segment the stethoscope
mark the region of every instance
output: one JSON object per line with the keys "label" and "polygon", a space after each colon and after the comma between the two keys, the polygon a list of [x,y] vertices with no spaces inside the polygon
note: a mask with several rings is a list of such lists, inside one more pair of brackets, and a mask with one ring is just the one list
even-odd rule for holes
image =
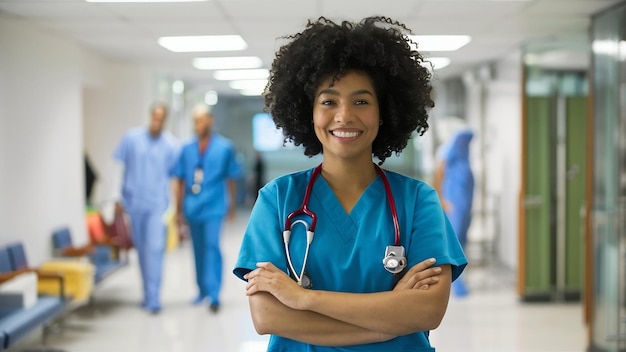
{"label": "stethoscope", "polygon": [[[301,287],[308,288],[312,288],[312,282],[308,274],[306,274],[306,267],[308,260],[309,250],[314,237],[314,233],[317,221],[317,215],[308,206],[314,182],[321,172],[323,164],[319,164],[313,171],[307,185],[303,201],[301,207],[290,213],[287,217],[283,234],[283,238],[288,265],[292,276]],[[401,239],[397,211],[389,182],[384,172],[379,166],[374,164],[376,171],[383,182],[387,199],[391,210],[395,234],[395,241],[393,246],[386,246],[385,255],[382,261],[384,267],[389,273],[396,274],[402,272],[407,264],[404,247],[400,245]],[[307,239],[302,266],[300,273],[298,274],[294,267],[291,259],[289,245],[292,227],[297,224],[301,224],[305,226]],[[311,224],[309,225],[306,221],[299,219],[294,221],[294,217],[304,215],[311,217]]]}

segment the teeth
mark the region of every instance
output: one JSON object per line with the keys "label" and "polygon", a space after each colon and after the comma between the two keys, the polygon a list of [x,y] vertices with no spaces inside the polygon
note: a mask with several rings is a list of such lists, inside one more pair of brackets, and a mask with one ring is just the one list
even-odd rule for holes
{"label": "teeth", "polygon": [[359,135],[359,132],[353,132],[337,131],[333,131],[333,135],[334,135],[341,138],[351,138],[355,137]]}

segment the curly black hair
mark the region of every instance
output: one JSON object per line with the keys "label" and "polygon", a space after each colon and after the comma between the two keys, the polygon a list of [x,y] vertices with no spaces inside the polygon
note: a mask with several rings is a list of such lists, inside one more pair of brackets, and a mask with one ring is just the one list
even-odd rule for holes
{"label": "curly black hair", "polygon": [[412,42],[404,33],[412,33],[405,25],[386,17],[368,17],[357,23],[345,21],[338,24],[324,17],[314,21],[309,20],[304,31],[287,37],[291,41],[280,48],[272,64],[269,81],[265,91],[265,111],[270,113],[277,127],[282,128],[285,140],[304,147],[304,154],[311,157],[322,152],[322,145],[316,136],[311,122],[315,92],[322,81],[330,76],[333,83],[349,70],[357,70],[367,73],[371,78],[379,101],[381,125],[373,144],[372,154],[380,160],[380,164],[394,152],[398,154],[405,148],[412,133],[416,130],[421,136],[428,128],[428,109],[435,106],[431,96],[430,71],[423,65],[425,61],[421,54],[411,48]]}

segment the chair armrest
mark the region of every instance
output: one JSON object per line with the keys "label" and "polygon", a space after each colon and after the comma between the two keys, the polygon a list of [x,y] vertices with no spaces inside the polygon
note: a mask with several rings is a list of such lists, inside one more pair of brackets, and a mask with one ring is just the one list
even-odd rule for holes
{"label": "chair armrest", "polygon": [[63,249],[62,254],[63,256],[74,257],[86,256],[92,253],[94,249],[93,245],[90,244],[82,247],[70,247]]}
{"label": "chair armrest", "polygon": [[21,269],[21,270],[10,272],[0,274],[0,283],[3,283],[10,280],[23,273],[27,272],[27,270]]}
{"label": "chair armrest", "polygon": [[63,301],[65,301],[65,297],[64,276],[60,272],[48,271],[44,271],[37,269],[31,268],[26,270],[30,272],[35,272],[39,279],[48,280],[55,280],[59,281],[59,295]]}

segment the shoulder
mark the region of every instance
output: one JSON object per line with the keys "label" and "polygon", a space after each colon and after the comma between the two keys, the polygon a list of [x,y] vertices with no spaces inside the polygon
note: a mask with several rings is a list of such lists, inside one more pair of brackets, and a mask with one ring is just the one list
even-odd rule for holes
{"label": "shoulder", "polygon": [[145,128],[139,127],[135,127],[126,131],[122,136],[119,146],[119,148],[135,148],[139,144],[145,139],[146,132]]}
{"label": "shoulder", "polygon": [[393,171],[385,170],[386,175],[389,181],[393,193],[394,199],[401,201],[408,205],[413,203],[415,206],[424,205],[432,202],[439,203],[439,199],[436,191],[432,186],[421,180],[398,173]]}
{"label": "shoulder", "polygon": [[140,138],[146,134],[146,132],[145,128],[141,127],[133,127],[125,132],[123,136],[124,139],[129,140],[135,140],[139,138]]}
{"label": "shoulder", "polygon": [[220,146],[221,147],[230,149],[234,148],[234,143],[228,138],[220,134],[216,133],[215,133],[210,137],[213,138],[213,143]]}
{"label": "shoulder", "polygon": [[285,194],[288,190],[295,189],[302,189],[302,192],[304,192],[307,183],[309,179],[313,169],[307,169],[288,174],[283,175],[276,178],[266,184],[260,191],[261,193],[270,194]]}
{"label": "shoulder", "polygon": [[419,194],[433,192],[435,191],[433,187],[421,180],[411,177],[405,175],[397,172],[388,170],[384,170],[387,177],[391,186],[391,187],[404,189],[408,190],[412,190],[421,193]]}
{"label": "shoulder", "polygon": [[161,135],[164,142],[173,147],[178,147],[179,145],[178,139],[170,132],[168,131],[163,131]]}
{"label": "shoulder", "polygon": [[181,144],[177,152],[179,160],[183,159],[188,158],[192,155],[196,155],[198,149],[197,140],[194,138],[191,139]]}

